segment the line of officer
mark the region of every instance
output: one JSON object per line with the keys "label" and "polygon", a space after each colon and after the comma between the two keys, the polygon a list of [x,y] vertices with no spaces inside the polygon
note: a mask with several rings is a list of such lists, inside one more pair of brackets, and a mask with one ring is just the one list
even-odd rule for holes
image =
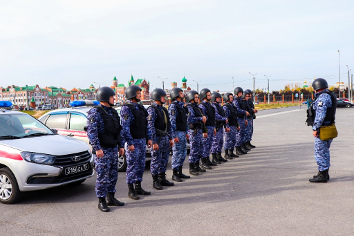
{"label": "line of officer", "polygon": [[203,137],[207,138],[208,134],[208,130],[206,129],[205,125],[207,118],[203,114],[201,110],[198,106],[199,99],[199,95],[197,91],[191,90],[186,97],[186,102],[188,102],[187,108],[188,110],[188,116],[187,121],[189,129],[188,131],[190,143],[189,166],[189,170],[190,174],[195,175],[199,175],[199,172],[203,171],[199,165],[199,161],[203,154],[203,148],[202,141]]}
{"label": "line of officer", "polygon": [[225,117],[227,117],[229,122],[229,132],[225,132],[225,141],[224,146],[225,154],[225,158],[235,158],[240,157],[234,153],[234,149],[236,144],[236,133],[240,128],[240,127],[237,121],[237,110],[235,106],[233,106],[233,94],[231,93],[225,93],[223,97],[224,103],[223,108],[225,113]]}
{"label": "line of officer", "polygon": [[248,120],[247,122],[246,116],[250,115],[248,111],[246,109],[246,105],[243,99],[242,100],[243,93],[243,89],[240,87],[235,87],[234,92],[235,98],[233,102],[237,110],[237,115],[238,119],[237,120],[239,124],[240,128],[237,132],[236,137],[236,152],[238,155],[243,154],[247,154],[247,150],[248,150],[245,146],[245,137],[246,139]]}
{"label": "line of officer", "polygon": [[208,88],[203,88],[200,92],[200,100],[203,102],[199,104],[199,108],[201,109],[202,113],[206,118],[207,119],[205,125],[208,132],[202,140],[203,149],[202,160],[202,164],[201,166],[204,171],[207,169],[212,169],[211,165],[212,166],[216,165],[215,160],[213,164],[209,159],[210,155],[211,147],[214,135],[216,134],[215,125],[215,111],[214,107],[210,104],[211,98],[211,92]]}
{"label": "line of officer", "polygon": [[324,141],[319,138],[319,130],[321,126],[329,126],[335,123],[336,103],[336,98],[334,94],[328,90],[328,84],[326,80],[322,78],[318,78],[313,82],[312,86],[316,93],[315,96],[315,100],[311,107],[314,120],[312,126],[313,131],[313,135],[315,138],[314,147],[315,153],[315,157],[318,167],[318,174],[309,179],[310,182],[319,183],[326,183],[330,178],[328,173],[330,165],[330,154],[329,149],[333,139],[328,140]]}
{"label": "line of officer", "polygon": [[252,98],[252,92],[250,89],[246,89],[244,94],[246,103],[247,111],[248,111],[250,115],[248,117],[247,115],[248,124],[248,128],[247,133],[245,146],[249,149],[250,149],[257,147],[251,144],[251,143],[253,132],[253,121],[255,117],[255,113],[259,112],[258,111],[258,110],[254,108],[254,104]]}
{"label": "line of officer", "polygon": [[[211,99],[212,105],[215,111],[215,127],[216,133],[213,138],[211,148],[211,152],[214,160],[215,157],[218,161],[222,162],[226,162],[227,160],[223,158],[221,154],[223,145],[223,141],[224,127],[226,133],[230,131],[228,119],[226,116],[224,111],[220,104],[221,102],[221,94],[217,92],[213,92],[211,95]],[[229,159],[233,159],[232,157],[228,156]]]}
{"label": "line of officer", "polygon": [[173,102],[169,105],[169,113],[172,131],[174,144],[172,148],[173,154],[171,159],[173,172],[172,179],[173,180],[178,182],[182,182],[182,178],[190,178],[190,176],[184,175],[182,172],[183,163],[187,155],[187,139],[189,139],[189,136],[187,132],[188,129],[187,120],[188,109],[184,105],[183,99],[184,95],[183,90],[179,88],[173,88],[171,91],[170,96]]}
{"label": "line of officer", "polygon": [[151,131],[151,139],[153,144],[151,165],[150,166],[151,172],[153,179],[153,187],[158,190],[162,190],[164,188],[161,186],[172,186],[175,184],[170,182],[166,179],[166,174],[167,166],[169,158],[170,148],[173,146],[171,125],[169,116],[168,111],[163,105],[166,101],[166,94],[164,90],[157,88],[151,94],[151,98],[154,102],[147,110],[149,115],[148,118],[148,127]]}
{"label": "line of officer", "polygon": [[94,156],[95,166],[97,177],[95,189],[97,197],[99,198],[98,208],[104,212],[109,212],[110,210],[108,206],[122,206],[125,204],[117,200],[114,196],[116,191],[115,187],[118,179],[118,155],[124,155],[124,147],[123,149],[124,142],[120,136],[121,130],[120,119],[116,110],[112,107],[114,104],[114,98],[115,92],[109,87],[102,87],[97,92],[97,99],[100,103],[100,105],[91,109],[88,113],[87,126],[87,135],[92,148],[92,152]]}
{"label": "line of officer", "polygon": [[150,195],[151,193],[146,191],[140,186],[143,179],[143,174],[145,169],[146,147],[146,139],[148,139],[148,146],[150,149],[152,145],[151,136],[151,130],[147,128],[147,121],[148,113],[144,107],[138,103],[141,97],[141,88],[136,85],[130,85],[125,92],[125,96],[129,103],[123,106],[121,110],[122,125],[123,129],[121,134],[126,142],[125,148],[127,165],[126,176],[129,191],[127,196],[135,200],[141,199],[138,195]]}

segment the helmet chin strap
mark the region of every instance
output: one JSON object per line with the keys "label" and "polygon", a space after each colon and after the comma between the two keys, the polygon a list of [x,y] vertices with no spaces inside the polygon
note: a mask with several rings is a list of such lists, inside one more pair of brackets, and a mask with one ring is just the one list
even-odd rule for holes
{"label": "helmet chin strap", "polygon": [[114,106],[114,104],[113,104],[108,101],[108,103],[110,106]]}

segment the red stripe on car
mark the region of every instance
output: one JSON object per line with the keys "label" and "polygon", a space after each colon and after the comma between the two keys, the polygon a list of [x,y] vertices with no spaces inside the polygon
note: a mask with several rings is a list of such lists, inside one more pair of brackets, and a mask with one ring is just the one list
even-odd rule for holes
{"label": "red stripe on car", "polygon": [[0,157],[9,158],[9,159],[18,160],[23,160],[23,159],[20,154],[13,153],[9,153],[2,151],[0,151]]}

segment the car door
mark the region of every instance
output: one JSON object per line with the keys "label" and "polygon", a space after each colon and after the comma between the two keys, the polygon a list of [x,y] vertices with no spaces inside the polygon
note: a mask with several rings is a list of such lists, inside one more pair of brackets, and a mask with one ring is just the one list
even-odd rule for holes
{"label": "car door", "polygon": [[77,112],[69,112],[69,127],[70,135],[73,137],[83,141],[89,144],[89,142],[85,128],[87,124],[87,117],[85,114]]}
{"label": "car door", "polygon": [[49,128],[58,130],[58,134],[63,135],[68,135],[69,134],[69,130],[67,129],[68,125],[68,116],[69,112],[67,111],[61,111],[59,112],[53,112],[42,118],[39,120],[43,123]]}

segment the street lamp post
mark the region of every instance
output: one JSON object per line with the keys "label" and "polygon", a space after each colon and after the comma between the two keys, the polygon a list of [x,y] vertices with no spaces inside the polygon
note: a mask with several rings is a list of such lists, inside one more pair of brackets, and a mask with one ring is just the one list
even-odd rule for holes
{"label": "street lamp post", "polygon": [[199,82],[201,81],[191,80],[197,83],[197,91],[199,94]]}
{"label": "street lamp post", "polygon": [[[265,75],[263,75],[267,78],[268,82],[267,92],[268,94],[268,104],[270,104],[270,99],[269,86],[269,77]],[[273,100],[273,102],[274,102],[274,101]]]}
{"label": "street lamp post", "polygon": [[338,85],[339,89],[339,97],[337,98],[340,98],[340,50],[338,50],[339,56],[339,87]]}
{"label": "street lamp post", "polygon": [[255,96],[255,78],[256,80],[255,75],[257,75],[257,72],[256,74],[252,74],[250,71],[249,74],[251,74],[253,77],[253,99]]}
{"label": "street lamp post", "polygon": [[350,78],[349,71],[349,67],[350,66],[346,65],[348,72],[348,100],[351,100],[351,96],[350,98],[351,95],[350,90]]}
{"label": "street lamp post", "polygon": [[160,78],[158,75],[158,78],[162,80],[162,88],[164,91],[164,80],[167,80],[167,78]]}

